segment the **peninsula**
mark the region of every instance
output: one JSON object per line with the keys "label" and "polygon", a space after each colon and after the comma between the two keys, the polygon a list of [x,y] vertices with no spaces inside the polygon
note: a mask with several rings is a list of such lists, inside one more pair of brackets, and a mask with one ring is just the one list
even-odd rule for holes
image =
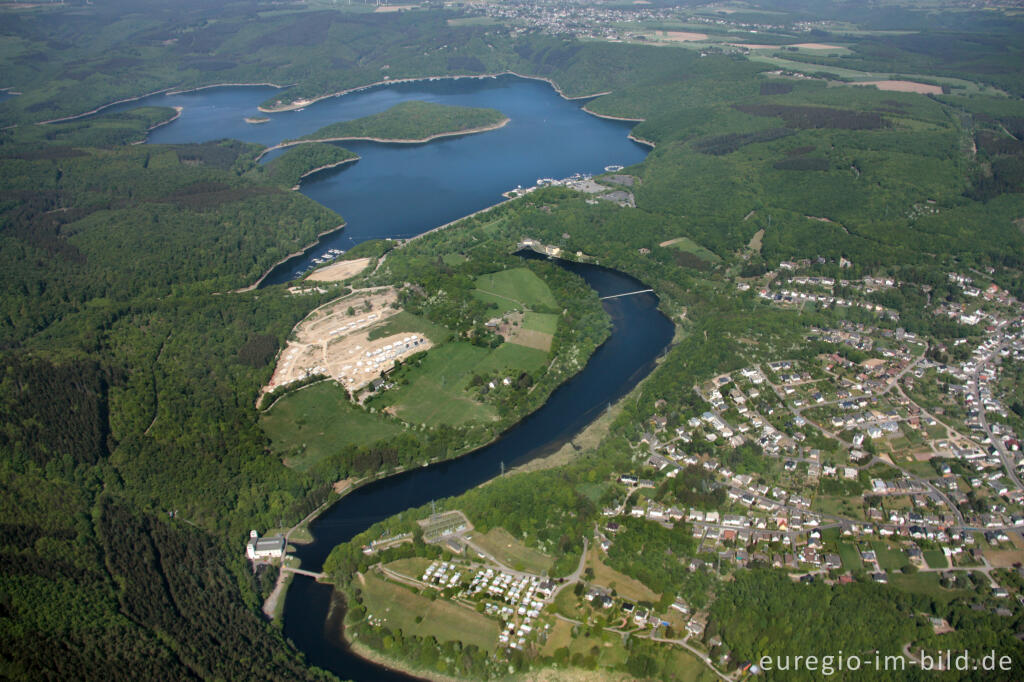
{"label": "peninsula", "polygon": [[285,141],[264,151],[264,154],[275,149],[313,142],[364,141],[417,144],[444,137],[485,132],[503,127],[511,120],[495,109],[443,105],[429,102],[413,100],[399,103],[380,113],[347,121],[331,124],[298,139]]}

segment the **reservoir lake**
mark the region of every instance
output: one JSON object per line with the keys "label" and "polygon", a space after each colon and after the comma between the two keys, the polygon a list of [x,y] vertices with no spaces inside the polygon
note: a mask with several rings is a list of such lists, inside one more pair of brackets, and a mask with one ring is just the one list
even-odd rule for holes
{"label": "reservoir lake", "polygon": [[[153,95],[105,109],[106,113],[146,105],[184,107],[179,118],[150,132],[149,143],[188,143],[230,138],[270,145],[308,134],[328,124],[374,114],[408,99],[498,109],[512,120],[502,129],[419,144],[341,143],[361,157],[359,161],[312,175],[303,182],[301,192],[343,215],[347,227],[324,237],[314,248],[274,269],[262,285],[287,282],[329,248],[347,249],[370,238],[409,238],[501,201],[502,191],[535,185],[537,178],[563,178],[576,173],[599,174],[609,164],[629,166],[645,159],[648,149],[626,138],[632,123],[597,118],[581,110],[583,102],[563,99],[547,83],[508,76],[492,78],[424,81],[381,86],[323,100],[297,111],[263,114],[256,107],[279,90],[264,86],[222,87],[172,95]],[[489,445],[457,459],[407,471],[366,485],[346,495],[310,525],[315,540],[294,552],[306,570],[319,571],[331,549],[385,518],[436,499],[458,495],[498,475],[503,465],[510,468],[557,450],[649,373],[673,337],[673,325],[658,309],[655,295],[643,293],[602,302],[613,323],[612,333],[580,373],[554,392],[546,404]],[[284,633],[305,655],[308,663],[332,671],[343,679],[366,680],[410,679],[352,654],[342,640],[343,602],[330,586],[298,575],[289,588],[284,609]],[[583,277],[602,297],[649,288],[634,278],[602,267],[558,261],[560,265]],[[244,117],[270,117],[264,124],[245,124]]]}
{"label": "reservoir lake", "polygon": [[[150,132],[149,143],[191,143],[230,138],[272,146],[313,132],[331,123],[377,114],[402,101],[418,100],[458,106],[494,108],[511,119],[500,129],[417,144],[360,142],[337,143],[362,157],[357,161],[307,177],[300,191],[343,216],[347,227],[322,238],[317,246],[277,267],[261,284],[285,283],[310,266],[312,260],[330,248],[345,250],[367,239],[411,237],[502,201],[502,193],[520,186],[533,187],[539,178],[564,178],[576,173],[599,174],[610,164],[629,166],[643,160],[650,149],[627,138],[632,123],[598,118],[582,110],[584,100],[565,100],[548,83],[511,76],[409,82],[375,87],[318,101],[300,110],[263,114],[256,107],[281,90],[266,86],[212,88],[173,95],[158,94],[104,109],[103,113],[145,106],[183,106],[179,118]],[[268,123],[247,124],[245,117],[269,117]]]}

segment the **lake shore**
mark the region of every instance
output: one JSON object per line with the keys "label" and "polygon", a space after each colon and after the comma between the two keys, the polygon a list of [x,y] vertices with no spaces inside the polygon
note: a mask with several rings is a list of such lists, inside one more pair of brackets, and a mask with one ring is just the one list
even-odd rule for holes
{"label": "lake shore", "polygon": [[[258,289],[261,284],[275,269],[289,260],[305,253],[316,246],[323,237],[334,233],[344,228],[346,224],[344,221],[334,228],[318,233],[315,240],[301,249],[286,256],[274,263],[269,269],[264,272],[256,282],[246,287],[234,290],[230,293],[245,293]],[[345,163],[351,160],[347,160],[340,163]]]}
{"label": "lake shore", "polygon": [[256,157],[255,161],[259,162],[263,156],[270,152],[303,144],[355,141],[364,141],[389,144],[422,144],[444,138],[475,134],[500,129],[509,123],[510,119],[506,117],[501,121],[492,125],[476,127],[440,133],[418,139],[398,138],[384,138],[364,136],[348,136],[325,138],[288,140],[267,148]]}
{"label": "lake shore", "polygon": [[333,163],[324,165],[310,170],[302,174],[299,178],[299,183],[292,187],[293,192],[301,189],[301,181],[309,176],[324,170],[326,170],[358,161],[362,157],[356,156]]}
{"label": "lake shore", "polygon": [[545,77],[526,75],[511,71],[504,71],[496,73],[475,75],[455,75],[414,77],[377,81],[372,83],[318,96],[312,98],[296,100],[290,103],[272,107],[258,106],[259,111],[266,113],[274,113],[297,110],[323,100],[386,85],[442,80],[481,79],[496,78],[501,76],[510,75],[525,79],[542,81],[548,83],[563,99],[570,100],[590,99],[612,93],[607,91],[578,96],[568,96],[554,80]]}

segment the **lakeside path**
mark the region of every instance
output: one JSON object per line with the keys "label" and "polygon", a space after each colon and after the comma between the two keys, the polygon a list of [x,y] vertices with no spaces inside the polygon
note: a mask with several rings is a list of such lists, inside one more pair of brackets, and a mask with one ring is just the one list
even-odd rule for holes
{"label": "lakeside path", "polygon": [[349,136],[288,140],[264,149],[255,159],[257,163],[267,154],[274,151],[304,144],[355,141],[362,141],[389,144],[423,144],[439,139],[481,133],[499,129],[508,124],[511,120],[507,117],[501,121],[491,125],[444,132],[417,139],[403,138],[384,138],[365,136]]}

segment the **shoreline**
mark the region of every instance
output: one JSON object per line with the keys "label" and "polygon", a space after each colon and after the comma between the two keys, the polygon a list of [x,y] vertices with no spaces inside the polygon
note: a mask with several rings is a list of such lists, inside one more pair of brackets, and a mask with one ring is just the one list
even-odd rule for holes
{"label": "shoreline", "polygon": [[292,85],[283,85],[267,82],[261,82],[257,83],[219,83],[213,84],[178,90],[167,89],[166,95],[172,95],[185,94],[213,88],[224,87],[257,87],[261,86],[272,87],[276,89],[286,89]]}
{"label": "shoreline", "polygon": [[435,682],[461,682],[462,678],[455,678],[426,669],[415,667],[401,660],[388,657],[361,643],[358,639],[350,640],[342,634],[341,639],[344,644],[352,654],[364,660],[389,670]]}
{"label": "shoreline", "polygon": [[255,159],[256,163],[260,161],[264,155],[271,152],[304,144],[355,141],[362,141],[386,144],[424,144],[439,139],[480,133],[500,129],[509,123],[511,119],[507,118],[493,125],[439,133],[424,138],[414,139],[392,138],[382,138],[362,136],[351,136],[326,138],[288,140],[264,149]]}
{"label": "shoreline", "polygon": [[182,114],[184,107],[180,106],[174,106],[173,108],[176,113],[171,117],[165,120],[152,125],[146,129],[143,139],[132,142],[131,145],[136,145],[145,144],[148,140],[149,134],[154,130],[171,123],[179,118]]}
{"label": "shoreline", "polygon": [[173,95],[182,94],[218,87],[247,87],[266,86],[278,89],[284,89],[292,86],[266,82],[262,83],[220,83],[179,90],[174,90],[172,86],[141,95],[128,97],[101,105],[89,111],[64,117],[35,122],[35,125],[43,125],[70,121],[93,115],[113,106],[142,99],[159,94]]}
{"label": "shoreline", "polygon": [[546,77],[525,75],[507,69],[507,71],[484,74],[474,74],[413,77],[390,79],[353,87],[307,99],[302,99],[276,107],[269,107],[259,106],[258,110],[264,113],[276,113],[300,109],[323,100],[386,85],[442,80],[479,79],[497,78],[501,76],[510,75],[525,79],[542,81],[548,83],[562,98],[570,101],[595,98],[604,95],[611,94],[612,90],[577,96],[568,96],[555,81]]}
{"label": "shoreline", "polygon": [[334,233],[344,228],[347,223],[343,221],[340,225],[317,234],[315,240],[298,251],[292,253],[284,257],[272,265],[269,269],[264,272],[256,282],[245,287],[233,290],[229,293],[246,293],[257,289],[264,280],[278,267],[289,260],[305,253],[316,246],[320,242],[323,237]]}
{"label": "shoreline", "polygon": [[159,90],[137,96],[129,97],[102,105],[96,108],[86,112],[69,116],[53,119],[36,122],[35,125],[43,125],[71,121],[93,115],[116,105],[139,100],[144,98],[163,93],[167,93],[171,88],[165,88]]}
{"label": "shoreline", "polygon": [[310,170],[299,176],[298,183],[290,189],[293,191],[300,191],[302,181],[306,178],[321,171],[326,170],[344,165],[344,164],[353,163],[360,160],[360,156],[356,155],[356,156],[333,163],[324,165]]}
{"label": "shoreline", "polygon": [[632,132],[627,135],[627,138],[639,144],[643,145],[648,146],[652,149],[656,149],[656,143],[652,141],[637,137]]}

